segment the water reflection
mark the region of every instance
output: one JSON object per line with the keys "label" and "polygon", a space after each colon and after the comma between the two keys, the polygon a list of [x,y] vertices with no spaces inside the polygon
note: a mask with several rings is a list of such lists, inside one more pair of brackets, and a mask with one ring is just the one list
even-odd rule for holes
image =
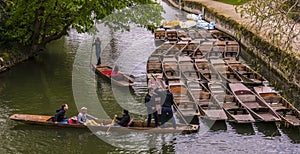
{"label": "water reflection", "polygon": [[[84,34],[80,35],[75,32],[71,32],[70,36],[49,44],[48,51],[43,53],[31,60],[23,63],[0,75],[0,153],[23,153],[42,152],[55,153],[62,151],[69,153],[128,153],[132,152],[122,148],[114,147],[95,136],[89,130],[71,129],[64,129],[52,127],[25,125],[11,121],[7,118],[14,113],[23,113],[53,115],[56,108],[60,106],[63,102],[69,103],[69,110],[66,116],[72,116],[78,113],[73,97],[77,92],[72,90],[72,71],[75,53],[83,57],[83,61],[75,62],[74,70],[79,72],[77,79],[84,80],[85,84],[81,85],[77,85],[81,91],[83,97],[75,100],[79,102],[78,107],[86,106],[91,114],[98,113],[101,109],[90,106],[88,102],[96,103],[103,106],[103,110],[111,117],[116,113],[121,114],[122,108],[117,102],[113,95],[111,84],[102,78],[95,75],[90,68],[90,58],[92,37]],[[121,144],[125,139],[129,138],[135,143],[143,143],[142,151],[136,146],[129,147],[138,152],[145,153],[221,153],[270,153],[299,153],[300,143],[299,129],[289,128],[283,128],[277,129],[276,125],[255,124],[253,129],[252,125],[241,125],[230,123],[217,123],[201,122],[200,132],[195,134],[185,135],[164,134],[130,133],[119,136],[115,140]],[[140,82],[141,87],[145,86],[145,63],[148,57],[156,47],[151,32],[139,27],[133,27],[132,32],[116,32],[112,35],[107,28],[98,25],[101,30],[99,34],[104,45],[103,58],[109,65],[114,66],[116,58],[121,67],[122,71],[135,74]],[[130,92],[133,98],[128,99],[126,98],[123,105],[130,106],[135,106],[133,110],[138,110],[144,107],[143,100],[143,90],[141,90],[138,97]],[[176,19],[175,14],[179,14],[179,18],[185,18],[184,13],[170,7],[163,3],[167,11],[164,15],[168,20]],[[298,102],[299,92],[293,90],[291,98]],[[146,116],[132,115],[135,119],[144,120]],[[94,86],[94,89],[89,89],[86,84]],[[267,79],[272,79],[277,77],[273,75]],[[120,98],[125,98],[126,95],[121,94]],[[87,72],[81,72],[80,68],[84,69]],[[248,62],[254,57],[249,56]],[[93,63],[95,57],[93,52]]]}
{"label": "water reflection", "polygon": [[300,141],[300,135],[299,137],[300,128],[295,127],[291,127],[287,128],[288,127],[283,127],[282,130],[284,133],[285,134],[291,139],[292,143],[298,143],[299,145]]}
{"label": "water reflection", "polygon": [[255,126],[257,127],[258,132],[265,134],[263,135],[267,137],[281,136],[281,135],[279,131],[275,122],[265,123],[261,122],[257,122],[256,124],[255,122]]}
{"label": "water reflection", "polygon": [[255,135],[255,132],[253,128],[253,124],[250,123],[240,124],[229,122],[229,123],[233,130],[236,130],[234,131],[238,134],[245,135]]}

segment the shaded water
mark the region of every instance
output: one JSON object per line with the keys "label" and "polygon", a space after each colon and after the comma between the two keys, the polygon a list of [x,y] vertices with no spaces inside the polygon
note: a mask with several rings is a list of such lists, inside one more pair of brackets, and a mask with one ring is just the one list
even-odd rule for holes
{"label": "shaded water", "polygon": [[[83,34],[78,34],[72,31],[70,36],[49,44],[48,51],[43,53],[31,60],[20,64],[4,74],[0,74],[0,153],[88,153],[111,152],[123,152],[128,150],[115,147],[101,140],[88,130],[66,129],[26,125],[14,122],[8,119],[9,115],[16,113],[20,113],[52,115],[57,108],[63,103],[69,103],[68,117],[77,114],[77,107],[74,102],[85,104],[86,102],[93,101],[94,93],[108,115],[111,116],[116,113],[120,114],[121,106],[125,104],[126,107],[131,106],[136,110],[144,109],[143,102],[143,89],[146,85],[145,81],[146,63],[148,57],[156,47],[153,38],[153,34],[145,29],[133,26],[130,32],[112,32],[108,29],[98,24],[100,31],[98,35],[102,40],[103,52],[103,59],[106,64],[112,65],[116,63],[120,65],[120,69],[125,72],[131,73],[138,77],[136,87],[137,95],[132,95],[128,98],[123,93],[111,88],[111,84],[102,78],[97,78],[93,81],[94,74],[91,72],[79,74],[74,78],[74,71],[81,70],[77,68],[88,68],[83,64],[89,64],[89,56],[91,52],[91,44],[94,37]],[[236,153],[240,152],[245,153],[262,153],[267,152],[298,153],[300,146],[300,140],[299,129],[278,129],[276,124],[272,124],[258,123],[246,125],[242,125],[221,122],[216,124],[207,131],[201,131],[197,134],[183,135],[163,134],[131,133],[118,135],[120,137],[107,136],[107,138],[112,138],[119,143],[127,142],[129,139],[133,143],[141,143],[145,146],[134,146],[126,147],[136,151],[160,152],[197,153]],[[175,14],[179,14],[181,18],[185,17],[184,13],[170,7],[162,3],[166,11],[165,17],[169,20],[176,18]],[[79,93],[72,86],[76,86],[76,82],[72,84],[72,81],[82,80],[94,86],[96,89],[86,89],[85,85],[78,87],[82,90],[83,98],[76,97]],[[145,115],[136,115],[134,119],[144,119]],[[88,107],[90,112],[96,114],[96,108]],[[83,57],[81,63],[78,62],[78,57]],[[124,104],[117,104],[121,98]],[[147,148],[154,147],[148,151]],[[118,98],[114,97],[118,94]],[[150,143],[155,145],[150,146]]]}

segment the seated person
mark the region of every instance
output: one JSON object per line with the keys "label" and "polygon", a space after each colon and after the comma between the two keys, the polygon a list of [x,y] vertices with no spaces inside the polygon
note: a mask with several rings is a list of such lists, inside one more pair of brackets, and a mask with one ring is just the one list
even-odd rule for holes
{"label": "seated person", "polygon": [[63,104],[60,109],[56,110],[56,113],[54,117],[53,122],[57,124],[58,122],[61,123],[67,123],[68,119],[65,118],[65,114],[68,109],[68,105],[67,104]]}
{"label": "seated person", "polygon": [[81,110],[82,111],[78,114],[77,119],[78,123],[81,124],[85,124],[83,123],[87,122],[87,108],[86,107],[82,107]]}
{"label": "seated person", "polygon": [[128,110],[125,110],[124,108],[123,113],[123,117],[117,117],[117,115],[115,115],[116,121],[117,119],[117,124],[121,126],[126,127],[129,122],[130,122],[130,118]]}

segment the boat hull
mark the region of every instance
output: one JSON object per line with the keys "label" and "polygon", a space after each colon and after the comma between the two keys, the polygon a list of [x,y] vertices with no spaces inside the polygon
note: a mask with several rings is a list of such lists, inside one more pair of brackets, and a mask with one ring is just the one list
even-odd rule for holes
{"label": "boat hull", "polygon": [[170,124],[166,124],[166,129],[154,128],[154,123],[150,125],[153,127],[147,127],[147,122],[139,122],[141,121],[134,122],[132,127],[128,127],[112,126],[111,127],[107,124],[111,124],[112,121],[108,119],[100,119],[94,120],[100,125],[92,125],[70,124],[66,124],[56,123],[52,122],[52,116],[35,115],[23,114],[15,114],[10,116],[10,119],[16,121],[28,124],[40,125],[47,126],[51,126],[67,128],[77,128],[86,129],[88,128],[94,131],[107,131],[109,127],[110,127],[110,131],[139,131],[143,132],[164,133],[194,133],[199,131],[199,125],[191,125],[177,124],[177,129],[171,129],[167,128],[173,126]]}
{"label": "boat hull", "polygon": [[281,119],[277,113],[260,97],[253,92],[241,83],[237,83],[235,84],[229,84],[229,86],[231,89],[235,97],[252,115],[257,121],[272,122],[282,121],[281,120]]}

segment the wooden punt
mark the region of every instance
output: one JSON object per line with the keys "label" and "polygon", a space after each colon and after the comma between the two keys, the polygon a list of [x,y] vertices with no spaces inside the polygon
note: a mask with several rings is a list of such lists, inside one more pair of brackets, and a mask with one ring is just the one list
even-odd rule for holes
{"label": "wooden punt", "polygon": [[167,81],[168,82],[172,80],[180,80],[181,76],[180,70],[177,59],[174,57],[172,58],[165,58],[163,59],[163,63],[162,65],[163,71],[165,78]]}
{"label": "wooden punt", "polygon": [[184,46],[187,46],[188,43],[186,42],[179,42],[177,43],[168,50],[166,52],[164,56],[165,59],[167,57],[171,58],[169,57],[174,57],[178,56],[181,52],[182,49],[186,47]]}
{"label": "wooden punt", "polygon": [[177,30],[173,29],[167,29],[166,32],[166,39],[171,42],[177,42],[178,40],[178,35]]}
{"label": "wooden punt", "polygon": [[236,41],[226,41],[226,45],[225,50],[223,56],[223,58],[228,60],[229,59],[233,59],[237,60],[239,59],[240,47],[238,42]]}
{"label": "wooden punt", "polygon": [[[10,119],[16,121],[28,124],[42,125],[45,126],[53,126],[65,128],[81,128],[85,129],[89,128],[90,130],[97,131],[107,131],[109,127],[109,124],[111,124],[112,120],[108,119],[98,119],[94,121],[99,124],[95,125],[88,124],[90,125],[72,124],[64,124],[56,123],[52,122],[52,116],[37,115],[21,114],[14,114],[10,116]],[[172,128],[172,124],[166,123],[164,129],[160,129],[154,128],[154,123],[151,123],[151,127],[147,127],[147,122],[139,121],[134,121],[130,127],[111,126],[109,131],[138,131],[143,132],[164,133],[194,133],[199,131],[199,125],[193,125],[177,124],[176,130]]]}
{"label": "wooden punt", "polygon": [[284,98],[277,92],[270,87],[264,86],[260,86],[258,87],[254,87],[254,91],[264,99],[276,112],[281,118],[284,122],[290,126],[300,126],[300,112],[288,101]]}
{"label": "wooden punt", "polygon": [[178,33],[178,37],[179,41],[181,41],[188,42],[192,40],[192,38],[187,34],[189,33],[183,30],[178,30],[177,33]]}
{"label": "wooden punt", "polygon": [[240,76],[225,63],[224,60],[220,59],[213,59],[215,60],[210,60],[214,70],[218,72],[223,79],[223,82],[230,83],[237,83],[242,82],[242,80]]}
{"label": "wooden punt", "polygon": [[192,40],[194,41],[190,41],[181,51],[180,56],[192,56],[194,52],[198,47],[200,44],[200,42],[198,41]]}
{"label": "wooden punt", "polygon": [[230,36],[221,31],[214,29],[216,30],[210,30],[209,32],[211,33],[212,37],[217,39],[221,41],[234,41],[234,39]]}
{"label": "wooden punt", "polygon": [[247,85],[252,86],[264,85],[268,85],[269,83],[264,77],[252,69],[248,66],[239,62],[240,61],[226,61],[227,65],[239,75],[243,82],[244,83]]}
{"label": "wooden punt", "polygon": [[231,89],[235,97],[252,115],[257,121],[261,121],[270,122],[280,121],[281,119],[277,114],[261,97],[257,95],[241,83],[236,83],[234,84],[229,84],[229,86]]}
{"label": "wooden punt", "polygon": [[208,59],[195,59],[195,66],[198,72],[201,77],[202,81],[211,82],[217,82],[222,81],[222,79],[220,75],[213,69],[211,65],[207,60]]}
{"label": "wooden punt", "polygon": [[223,55],[225,51],[226,43],[225,41],[218,41],[214,42],[214,43],[211,51],[207,53],[207,59],[223,59]]}
{"label": "wooden punt", "polygon": [[213,50],[213,46],[214,42],[212,41],[205,41],[201,40],[200,44],[196,50],[195,51],[193,57],[195,59],[207,58],[208,53],[209,53]]}
{"label": "wooden punt", "polygon": [[179,56],[178,59],[179,67],[183,77],[184,77],[185,80],[200,80],[198,72],[194,65],[194,64],[191,58],[187,56]]}
{"label": "wooden punt", "polygon": [[165,29],[161,28],[157,29],[154,33],[154,37],[155,41],[164,41],[165,40],[165,36],[166,32]]}
{"label": "wooden punt", "polygon": [[224,110],[228,118],[228,121],[238,123],[250,123],[255,122],[254,118],[253,118],[248,110],[242,106],[242,104],[236,99],[235,98],[231,91],[225,87],[222,83],[218,83],[217,82],[213,83],[208,83],[208,86],[211,93],[214,99]]}
{"label": "wooden punt", "polygon": [[174,102],[177,104],[178,108],[184,117],[192,117],[196,115],[198,115],[198,107],[189,90],[184,83],[180,82],[176,83],[170,83],[169,85],[170,89],[173,94],[174,98]]}
{"label": "wooden punt", "polygon": [[161,73],[163,72],[162,68],[162,64],[161,59],[159,56],[152,55],[148,58],[147,65],[147,73]]}
{"label": "wooden punt", "polygon": [[110,66],[104,65],[99,66],[93,65],[93,70],[98,74],[104,78],[110,81],[111,81],[112,84],[123,87],[132,87],[134,84],[134,77],[133,75],[129,75],[122,73],[123,72],[113,70]]}
{"label": "wooden punt", "polygon": [[197,102],[199,109],[201,117],[205,119],[214,120],[220,121],[227,120],[227,117],[224,111],[220,105],[217,102],[213,101],[212,100],[211,94],[207,88],[200,82],[194,81],[189,81],[188,80],[187,85],[192,94],[195,101]]}

